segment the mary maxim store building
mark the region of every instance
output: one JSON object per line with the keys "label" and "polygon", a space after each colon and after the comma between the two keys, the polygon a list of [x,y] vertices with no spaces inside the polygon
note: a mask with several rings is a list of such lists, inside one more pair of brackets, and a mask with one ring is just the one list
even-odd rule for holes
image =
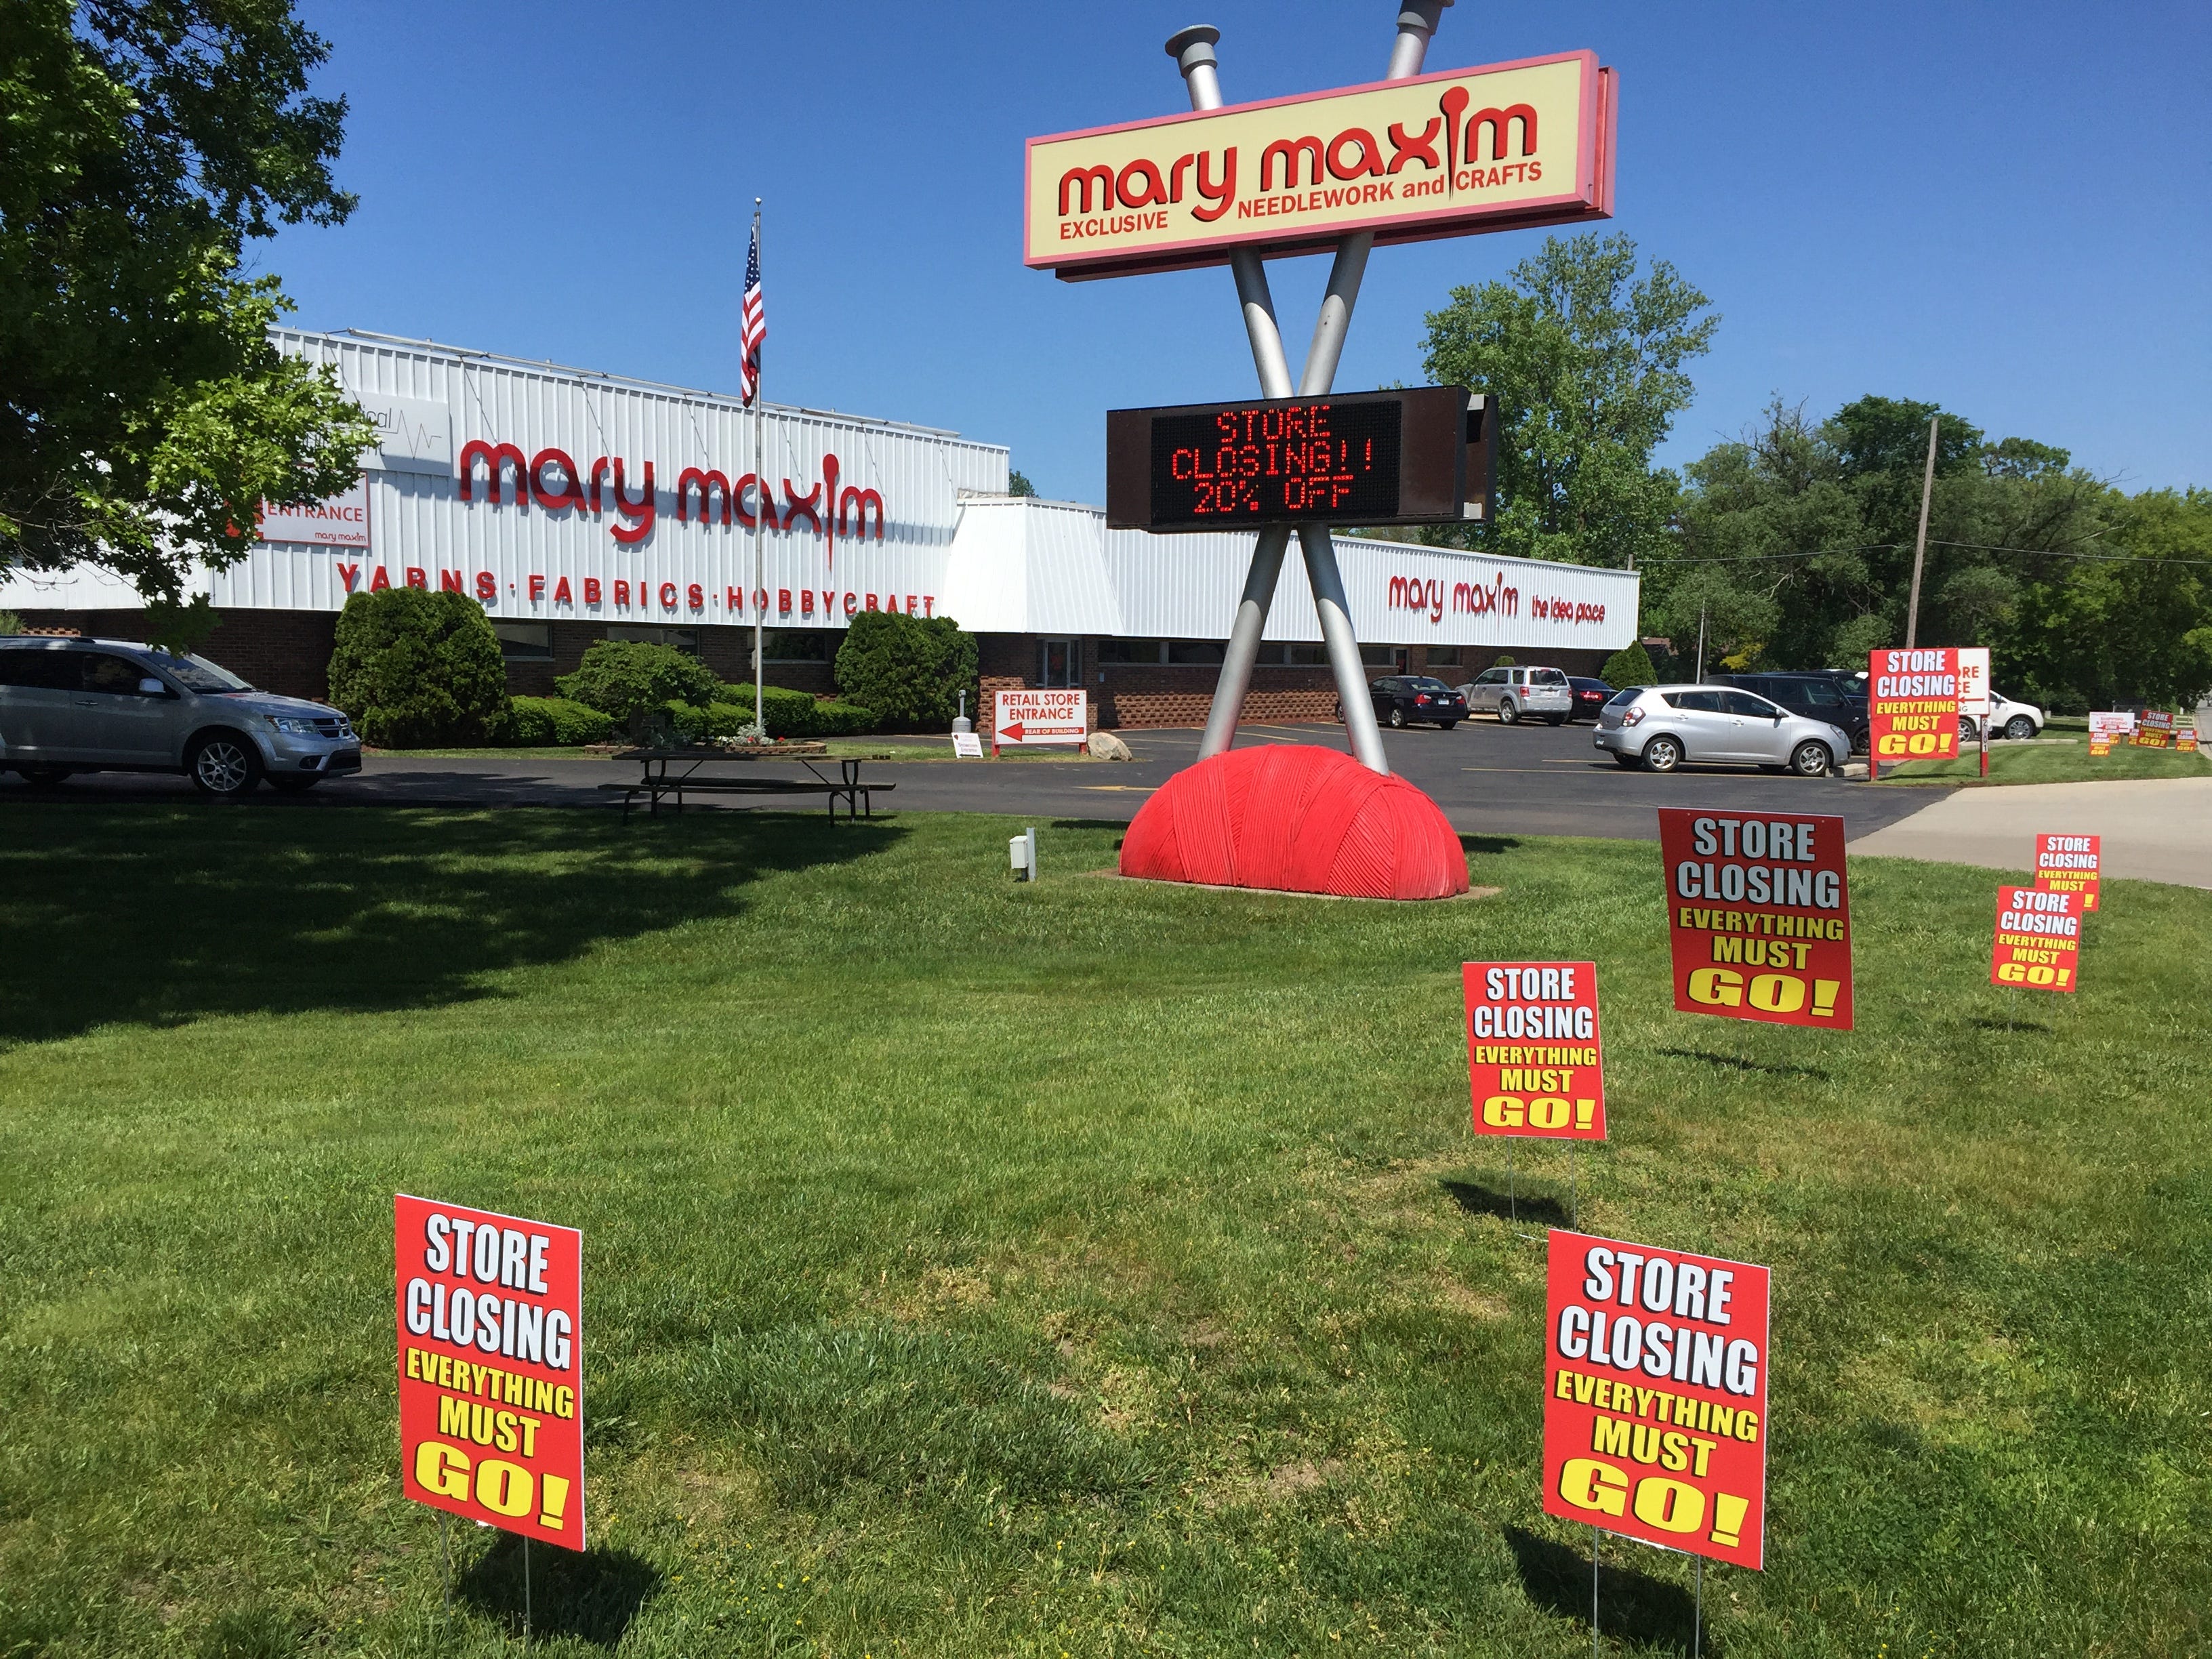
{"label": "mary maxim store building", "polygon": [[[355,492],[307,511],[269,509],[260,544],[240,564],[199,579],[222,620],[204,653],[270,690],[321,697],[337,616],[349,594],[405,585],[463,592],[482,602],[501,638],[514,693],[546,695],[595,640],[660,641],[696,654],[726,681],[749,681],[755,616],[765,624],[769,682],[828,695],[842,629],[866,610],[951,617],[979,638],[984,687],[1083,687],[1099,726],[1202,723],[1251,551],[1250,534],[1110,532],[1098,507],[1008,495],[1009,451],[938,429],[769,404],[756,460],[754,417],[736,398],[372,334],[280,331],[279,348],[335,369],[383,430]],[[1500,655],[1587,673],[1635,636],[1639,586],[1634,574],[1339,537],[1337,544],[1353,622],[1373,673],[1425,671],[1462,678]],[[1244,714],[1250,720],[1332,718],[1337,700],[1310,592],[1293,559],[1279,587]],[[18,574],[0,587],[0,603],[29,624],[130,639],[139,633],[131,590],[89,572],[52,580]],[[751,587],[757,525],[765,576]]]}

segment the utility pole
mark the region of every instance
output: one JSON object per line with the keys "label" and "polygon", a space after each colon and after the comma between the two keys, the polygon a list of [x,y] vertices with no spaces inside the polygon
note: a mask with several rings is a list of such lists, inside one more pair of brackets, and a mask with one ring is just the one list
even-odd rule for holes
{"label": "utility pole", "polygon": [[1917,627],[1934,475],[1936,466],[1940,415],[1931,416],[1928,450],[1910,595],[1905,647],[1908,650],[1917,646]]}

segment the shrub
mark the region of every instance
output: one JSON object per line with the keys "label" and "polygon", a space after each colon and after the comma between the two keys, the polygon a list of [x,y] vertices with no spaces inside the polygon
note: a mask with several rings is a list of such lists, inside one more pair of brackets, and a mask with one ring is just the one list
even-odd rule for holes
{"label": "shrub", "polygon": [[920,618],[891,612],[863,612],[853,618],[836,659],[836,678],[845,699],[874,712],[879,730],[948,730],[957,714],[961,692],[967,691],[971,711],[975,706],[978,681],[978,651],[975,636],[963,633],[951,617]]}
{"label": "shrub", "polygon": [[21,635],[24,629],[19,614],[0,609],[0,636]]}
{"label": "shrub", "polygon": [[512,698],[509,717],[500,735],[506,744],[515,746],[569,746],[606,742],[611,735],[614,724],[611,715],[566,698],[521,697]]}
{"label": "shrub", "polygon": [[1632,641],[1630,645],[1609,657],[1600,672],[1600,678],[1617,689],[1656,684],[1659,678],[1647,652],[1640,641]]}
{"label": "shrub", "polygon": [[600,641],[587,648],[576,672],[555,681],[560,695],[611,716],[618,723],[627,722],[635,713],[659,709],[673,702],[703,705],[712,701],[720,689],[713,674],[701,662],[671,647],[645,642]]}
{"label": "shrub", "polygon": [[337,620],[329,673],[330,701],[347,713],[368,742],[381,747],[487,743],[504,723],[508,702],[501,649],[481,605],[463,594],[403,587],[349,596]]}
{"label": "shrub", "polygon": [[[876,729],[876,718],[872,711],[842,702],[818,702],[809,693],[769,685],[765,688],[766,722],[771,738],[809,738],[862,734]],[[720,702],[741,713],[744,724],[750,724],[753,713],[753,687],[726,684],[720,688]]]}

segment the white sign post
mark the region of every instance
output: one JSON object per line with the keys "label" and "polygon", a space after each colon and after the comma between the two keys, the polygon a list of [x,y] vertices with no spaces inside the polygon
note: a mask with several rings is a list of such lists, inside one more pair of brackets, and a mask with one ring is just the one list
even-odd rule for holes
{"label": "white sign post", "polygon": [[1990,714],[1990,651],[1988,647],[1960,647],[1958,653],[1959,714],[1973,720],[1979,744],[1979,774],[1985,777],[1988,772],[1989,725]]}
{"label": "white sign post", "polygon": [[996,757],[1001,746],[1083,745],[1088,738],[1087,692],[1082,690],[999,690],[992,726],[992,752]]}

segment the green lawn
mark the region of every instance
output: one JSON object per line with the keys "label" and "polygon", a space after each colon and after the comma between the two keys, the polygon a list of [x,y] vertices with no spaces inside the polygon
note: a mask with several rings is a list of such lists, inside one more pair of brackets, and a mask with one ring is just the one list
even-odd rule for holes
{"label": "green lawn", "polygon": [[[2085,732],[2047,732],[2044,739],[2025,743],[2002,741],[1990,744],[1988,784],[2001,785],[2212,775],[2212,757],[2203,751],[2191,752],[2115,744],[2106,757],[2090,757]],[[1926,784],[1979,781],[1979,748],[1970,745],[1954,760],[1905,762],[1884,773],[1882,783]]]}
{"label": "green lawn", "polygon": [[[2007,999],[1984,983],[1995,878],[1956,867],[1856,861],[1857,1032],[1739,1027],[1669,1011],[1656,848],[1600,842],[1473,842],[1484,901],[1407,908],[1139,887],[1072,873],[1110,864],[1115,828],[1043,825],[1045,882],[1008,884],[1002,819],[909,815],[825,831],[818,817],[708,812],[624,826],[604,814],[102,807],[11,804],[0,850],[0,1655],[497,1654],[519,1633],[521,1557],[503,1537],[459,1527],[453,1630],[440,1637],[439,1522],[398,1497],[390,1224],[395,1188],[575,1224],[585,1231],[590,1556],[532,1551],[541,1651],[579,1655],[1586,1655],[1589,1535],[1539,1510],[1542,1251],[1507,1226],[1504,1155],[1469,1141],[1457,963],[1470,955],[1592,957],[1600,963],[1614,1142],[1580,1164],[1583,1224],[1776,1269],[1768,1571],[1707,1573],[1708,1654],[2183,1656],[2207,1650],[2212,1165],[2204,1126],[2212,892],[2114,882],[2091,926],[2080,996]],[[1612,1542],[1602,1593],[1616,1652],[1686,1651],[1687,1563]],[[1567,1155],[1522,1149],[1521,1224],[1562,1215]]]}
{"label": "green lawn", "polygon": [[[954,761],[955,757],[950,735],[929,738],[834,738],[822,740],[829,757],[911,761]],[[606,759],[613,757],[574,745],[521,747],[438,748],[405,750],[369,749],[369,755],[388,758],[456,758]],[[1024,763],[1084,761],[1089,757],[1080,750],[1071,749],[1012,748],[984,759]]]}

